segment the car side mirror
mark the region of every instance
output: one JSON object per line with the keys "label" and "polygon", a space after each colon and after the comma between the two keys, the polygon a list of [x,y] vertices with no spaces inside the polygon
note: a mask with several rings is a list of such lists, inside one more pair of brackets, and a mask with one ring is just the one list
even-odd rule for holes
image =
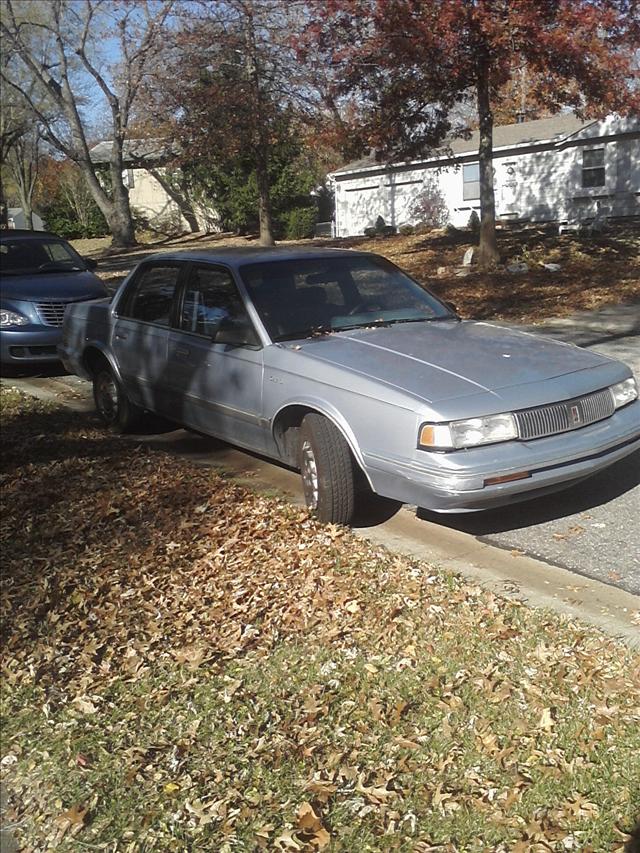
{"label": "car side mirror", "polygon": [[224,317],[219,323],[213,338],[214,343],[221,343],[236,346],[257,346],[259,342],[254,329],[247,317],[234,318],[230,317]]}
{"label": "car side mirror", "polygon": [[98,266],[98,261],[95,259],[87,257],[83,257],[83,260],[88,270],[94,271]]}

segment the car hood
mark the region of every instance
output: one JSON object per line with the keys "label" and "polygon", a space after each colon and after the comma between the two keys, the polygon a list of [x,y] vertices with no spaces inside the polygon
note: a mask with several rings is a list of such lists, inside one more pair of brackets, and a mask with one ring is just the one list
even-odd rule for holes
{"label": "car hood", "polygon": [[77,271],[75,272],[65,272],[19,275],[4,275],[1,280],[0,287],[0,292],[3,299],[10,299],[18,301],[71,301],[103,297],[107,294],[103,283],[96,275],[89,271]]}
{"label": "car hood", "polygon": [[570,345],[511,329],[478,322],[453,320],[427,323],[398,324],[394,326],[341,332],[299,342],[295,345],[306,355],[384,383],[428,402],[432,402],[486,392],[497,393],[502,389],[535,383],[611,363],[605,356]]}

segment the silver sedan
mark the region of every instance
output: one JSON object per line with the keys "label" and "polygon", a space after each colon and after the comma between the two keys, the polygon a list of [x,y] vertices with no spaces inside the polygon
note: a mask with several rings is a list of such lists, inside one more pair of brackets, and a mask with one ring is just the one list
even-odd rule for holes
{"label": "silver sedan", "polygon": [[350,523],[359,491],[368,488],[379,495],[442,512],[479,510],[533,497],[571,485],[640,448],[640,403],[635,380],[625,364],[579,348],[485,323],[460,320],[452,309],[391,263],[375,254],[346,250],[236,249],[155,255],[133,270],[112,302],[73,307],[67,312],[61,356],[69,369],[93,380],[97,408],[106,422],[125,430],[146,409],[191,428],[300,468],[308,508],[323,521]]}

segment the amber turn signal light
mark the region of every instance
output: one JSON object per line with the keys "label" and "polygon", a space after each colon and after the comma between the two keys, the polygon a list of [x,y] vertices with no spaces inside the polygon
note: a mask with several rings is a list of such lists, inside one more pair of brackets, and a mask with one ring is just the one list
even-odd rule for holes
{"label": "amber turn signal light", "polygon": [[497,476],[489,478],[484,480],[484,486],[492,485],[520,480],[528,478],[531,476],[530,472],[525,471],[512,474]]}

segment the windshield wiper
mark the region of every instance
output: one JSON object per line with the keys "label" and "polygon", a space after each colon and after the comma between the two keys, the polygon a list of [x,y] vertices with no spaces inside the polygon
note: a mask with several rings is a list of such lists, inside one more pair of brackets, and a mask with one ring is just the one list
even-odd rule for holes
{"label": "windshield wiper", "polygon": [[325,325],[326,326],[317,326],[284,334],[277,337],[273,338],[274,342],[283,342],[298,339],[305,339],[322,336],[339,330],[337,330]]}
{"label": "windshield wiper", "polygon": [[450,316],[444,316],[413,318],[382,319],[366,322],[341,326],[334,329],[336,332],[341,331],[359,329],[365,329],[375,327],[386,327],[403,323],[431,322],[445,320],[457,319],[452,315]]}
{"label": "windshield wiper", "polygon": [[459,320],[460,318],[455,315],[451,314],[449,315],[420,318],[400,319],[391,321],[389,322],[396,323],[404,323],[427,322],[433,322],[453,320]]}

